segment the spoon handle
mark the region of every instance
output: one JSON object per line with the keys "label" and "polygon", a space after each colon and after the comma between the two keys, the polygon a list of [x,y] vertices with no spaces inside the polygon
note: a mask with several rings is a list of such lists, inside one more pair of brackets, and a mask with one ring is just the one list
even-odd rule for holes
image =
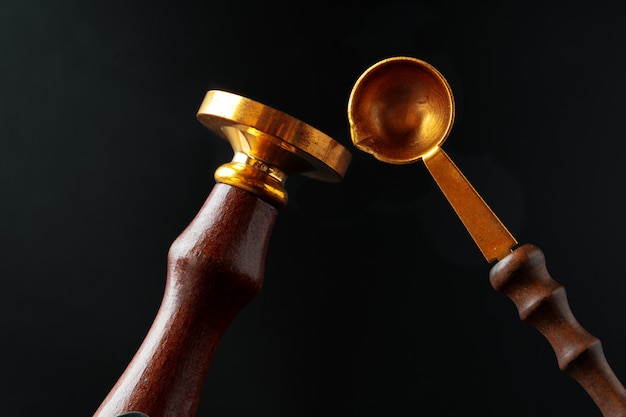
{"label": "spoon handle", "polygon": [[489,263],[501,259],[510,253],[512,247],[518,243],[498,218],[446,153],[441,148],[437,148],[432,152],[423,158],[426,167],[462,222],[484,256]]}
{"label": "spoon handle", "polygon": [[582,386],[600,409],[604,417],[626,417],[626,391],[610,367],[605,357],[600,340],[586,331],[578,322],[571,312],[564,287],[552,279],[547,269],[543,252],[537,246],[526,244],[517,248],[493,266],[490,272],[490,282],[495,289],[510,298],[516,306],[521,320],[530,324],[538,330],[549,342],[556,354],[559,368],[572,377]]}

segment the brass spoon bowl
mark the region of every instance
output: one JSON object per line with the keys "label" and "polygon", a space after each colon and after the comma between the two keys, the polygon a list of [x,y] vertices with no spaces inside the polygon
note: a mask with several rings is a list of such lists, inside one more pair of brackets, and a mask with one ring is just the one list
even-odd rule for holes
{"label": "brass spoon bowl", "polygon": [[451,89],[445,78],[431,65],[419,59],[407,57],[394,57],[383,60],[372,66],[360,76],[351,92],[348,105],[352,140],[357,148],[371,154],[379,160],[390,163],[401,164],[414,162],[431,152],[443,143],[448,136],[454,123],[455,105]]}

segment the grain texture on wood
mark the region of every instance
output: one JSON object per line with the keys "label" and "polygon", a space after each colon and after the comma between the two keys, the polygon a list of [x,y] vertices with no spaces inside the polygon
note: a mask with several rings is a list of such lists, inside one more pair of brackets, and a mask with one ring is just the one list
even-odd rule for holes
{"label": "grain texture on wood", "polygon": [[219,182],[214,187],[198,214],[169,249],[166,287],[160,308],[148,333],[131,362],[95,413],[93,417],[112,417],[132,411],[142,412],[151,417],[190,417],[195,416],[210,364],[221,337],[232,320],[262,288],[266,252],[278,209],[248,192]]}
{"label": "grain texture on wood", "polygon": [[548,340],[556,355],[559,368],[572,377],[582,386],[597,405],[604,417],[626,417],[626,391],[610,367],[604,354],[600,340],[584,329],[576,319],[571,311],[564,287],[553,279],[547,269],[543,252],[535,245],[527,244],[518,248],[493,266],[490,272],[490,282],[495,289],[510,298],[517,307],[520,319],[536,328]]}

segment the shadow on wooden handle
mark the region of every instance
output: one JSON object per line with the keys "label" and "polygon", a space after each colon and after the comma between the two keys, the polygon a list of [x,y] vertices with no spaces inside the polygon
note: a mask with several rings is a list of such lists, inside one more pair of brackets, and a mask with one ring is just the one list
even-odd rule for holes
{"label": "shadow on wooden handle", "polygon": [[490,282],[495,289],[510,298],[517,307],[520,319],[536,328],[548,340],[556,355],[560,369],[571,376],[584,388],[600,409],[604,417],[626,417],[626,391],[610,367],[605,357],[600,340],[589,333],[580,325],[571,312],[564,287],[552,279],[547,269],[543,252],[534,245],[527,244],[518,248],[493,266],[490,272]]}

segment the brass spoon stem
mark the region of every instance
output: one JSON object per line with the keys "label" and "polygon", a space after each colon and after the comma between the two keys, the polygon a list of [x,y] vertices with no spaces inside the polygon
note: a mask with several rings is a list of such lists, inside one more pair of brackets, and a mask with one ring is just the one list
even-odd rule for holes
{"label": "brass spoon stem", "polygon": [[430,173],[486,259],[490,263],[496,260],[500,260],[509,254],[512,248],[518,243],[454,163],[442,149],[437,147],[435,151],[430,153],[422,158]]}

